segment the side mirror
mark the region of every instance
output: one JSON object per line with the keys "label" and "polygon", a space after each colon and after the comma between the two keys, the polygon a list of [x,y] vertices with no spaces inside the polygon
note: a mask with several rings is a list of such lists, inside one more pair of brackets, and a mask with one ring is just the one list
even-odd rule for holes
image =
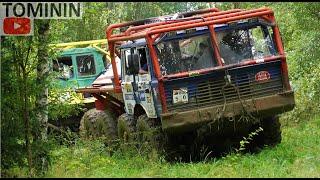
{"label": "side mirror", "polygon": [[131,54],[133,55],[129,55],[127,56],[128,64],[128,70],[130,74],[138,74],[139,72],[139,55],[137,54]]}

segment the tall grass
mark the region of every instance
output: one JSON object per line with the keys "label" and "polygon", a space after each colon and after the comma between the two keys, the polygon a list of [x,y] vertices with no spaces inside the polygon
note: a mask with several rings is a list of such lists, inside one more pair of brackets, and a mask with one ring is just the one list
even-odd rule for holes
{"label": "tall grass", "polygon": [[50,153],[53,160],[53,164],[45,177],[320,177],[320,116],[317,117],[306,122],[297,124],[294,126],[286,126],[282,128],[282,143],[273,148],[266,147],[260,153],[254,154],[239,154],[235,152],[221,158],[217,158],[196,163],[184,163],[180,162],[172,163],[167,162],[158,156],[147,156],[143,154],[132,154],[118,151],[111,155],[106,150],[104,144],[98,141],[83,142],[79,141],[70,147],[64,146],[59,146]]}

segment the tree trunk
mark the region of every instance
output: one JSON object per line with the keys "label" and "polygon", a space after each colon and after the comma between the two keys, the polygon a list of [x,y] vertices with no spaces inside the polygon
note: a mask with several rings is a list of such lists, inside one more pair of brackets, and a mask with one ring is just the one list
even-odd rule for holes
{"label": "tree trunk", "polygon": [[[38,111],[37,116],[37,121],[39,122],[40,126],[41,138],[43,142],[47,142],[48,117],[48,92],[47,79],[49,72],[48,49],[48,42],[49,44],[48,38],[49,24],[49,20],[42,20],[38,22],[38,53],[37,76],[37,84],[38,84],[40,88],[36,101],[36,106]],[[47,169],[47,159],[44,157],[42,157],[42,169],[45,170]]]}

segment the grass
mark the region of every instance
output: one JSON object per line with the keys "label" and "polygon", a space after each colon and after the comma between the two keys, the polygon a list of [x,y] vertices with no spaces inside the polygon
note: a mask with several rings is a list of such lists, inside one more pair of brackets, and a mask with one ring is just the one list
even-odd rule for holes
{"label": "grass", "polygon": [[149,157],[138,155],[134,156],[130,155],[117,154],[110,156],[101,143],[93,141],[89,143],[82,144],[77,144],[69,148],[64,146],[58,148],[52,151],[53,162],[48,172],[44,177],[320,177],[320,115],[318,117],[300,124],[282,127],[282,143],[273,148],[266,148],[257,154],[245,154],[241,155],[233,153],[221,158],[210,160],[206,162],[192,163],[169,163],[158,157]]}

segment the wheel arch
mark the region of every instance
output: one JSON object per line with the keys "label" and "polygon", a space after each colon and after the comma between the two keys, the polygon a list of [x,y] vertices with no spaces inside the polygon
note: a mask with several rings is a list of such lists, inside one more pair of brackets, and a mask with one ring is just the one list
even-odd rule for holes
{"label": "wheel arch", "polygon": [[147,112],[146,107],[141,104],[136,104],[134,108],[134,117],[137,118],[142,115],[145,114],[149,117],[150,117],[148,111]]}

